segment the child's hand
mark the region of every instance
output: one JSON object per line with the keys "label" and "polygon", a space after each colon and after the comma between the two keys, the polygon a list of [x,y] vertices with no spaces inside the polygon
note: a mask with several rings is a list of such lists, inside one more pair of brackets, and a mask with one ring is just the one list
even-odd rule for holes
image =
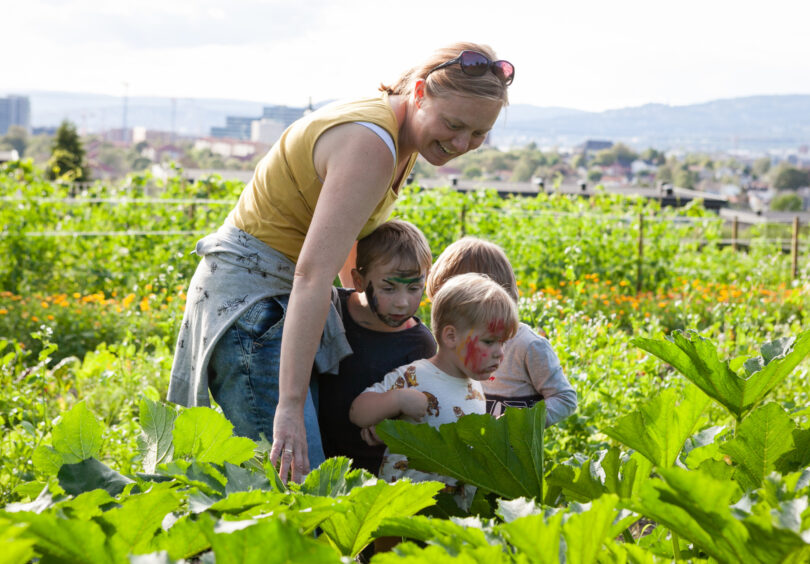
{"label": "child's hand", "polygon": [[411,388],[397,389],[397,399],[399,407],[401,413],[415,419],[419,419],[426,414],[428,405],[427,397],[421,391]]}
{"label": "child's hand", "polygon": [[375,431],[375,427],[366,427],[361,429],[361,437],[364,442],[369,446],[379,446],[385,444],[378,436]]}

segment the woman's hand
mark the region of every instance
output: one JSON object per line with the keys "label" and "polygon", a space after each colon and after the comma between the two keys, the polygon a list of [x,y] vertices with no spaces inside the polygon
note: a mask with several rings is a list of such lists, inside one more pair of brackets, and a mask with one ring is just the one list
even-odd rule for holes
{"label": "woman's hand", "polygon": [[427,413],[428,401],[424,393],[416,389],[408,388],[397,390],[397,402],[401,413],[414,419],[420,419]]}
{"label": "woman's hand", "polygon": [[271,464],[278,469],[282,481],[287,483],[288,477],[299,484],[309,471],[310,467],[308,455],[308,450],[304,420],[303,409],[291,409],[281,401],[277,407],[274,419],[273,444],[270,455]]}

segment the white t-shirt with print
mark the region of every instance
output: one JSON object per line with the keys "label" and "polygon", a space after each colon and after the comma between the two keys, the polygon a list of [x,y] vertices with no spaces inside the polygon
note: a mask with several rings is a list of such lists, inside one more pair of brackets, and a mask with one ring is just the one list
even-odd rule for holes
{"label": "white t-shirt with print", "polygon": [[[426,358],[400,367],[388,373],[381,382],[367,388],[365,392],[383,393],[390,390],[400,388],[414,388],[424,393],[428,399],[427,413],[424,417],[417,419],[403,415],[400,419],[414,423],[426,423],[436,428],[443,424],[455,422],[461,416],[474,413],[483,414],[487,411],[481,383],[471,379],[454,377],[441,370]],[[448,491],[455,494],[460,505],[469,507],[474,491],[473,487],[466,485],[459,491],[456,479],[436,474],[423,472],[409,468],[407,459],[404,455],[391,453],[386,449],[380,471],[379,476],[388,482],[392,482],[402,478],[408,478],[413,481],[425,481],[434,480],[448,484]]]}

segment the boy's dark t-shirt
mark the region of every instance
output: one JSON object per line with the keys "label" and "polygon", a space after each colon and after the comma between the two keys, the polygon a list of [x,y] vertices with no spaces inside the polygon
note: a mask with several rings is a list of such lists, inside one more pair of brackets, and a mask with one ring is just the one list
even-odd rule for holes
{"label": "boy's dark t-shirt", "polygon": [[396,368],[420,359],[431,357],[436,353],[436,343],[428,328],[416,317],[417,326],[395,332],[381,332],[368,329],[357,324],[351,317],[348,310],[348,298],[354,290],[338,289],[342,316],[347,338],[354,353],[341,361],[338,375],[325,374],[319,376],[319,421],[324,449],[326,457],[345,456],[353,459],[355,467],[362,467],[377,475],[385,449],[385,445],[374,447],[367,445],[360,436],[361,429],[349,421],[349,410],[354,399],[369,386],[382,380],[386,374]]}

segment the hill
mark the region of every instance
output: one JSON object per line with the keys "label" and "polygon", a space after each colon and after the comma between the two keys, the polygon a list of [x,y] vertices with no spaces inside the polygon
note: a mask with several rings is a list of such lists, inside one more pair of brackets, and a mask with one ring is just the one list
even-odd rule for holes
{"label": "hill", "polygon": [[[692,105],[674,106],[655,104],[597,112],[589,112],[567,108],[537,106],[522,104],[510,105],[499,119],[493,131],[493,142],[499,146],[525,145],[531,141],[541,146],[575,146],[588,139],[605,139],[623,142],[635,148],[706,150],[794,148],[810,141],[810,95],[776,95],[725,99]],[[70,119],[83,131],[94,132],[118,128],[125,122],[128,127],[138,126],[192,136],[207,136],[211,127],[225,125],[226,116],[259,117],[266,102],[222,99],[129,97],[126,101],[121,97],[87,94],[48,92],[30,92],[33,127],[56,126],[64,118]]]}

